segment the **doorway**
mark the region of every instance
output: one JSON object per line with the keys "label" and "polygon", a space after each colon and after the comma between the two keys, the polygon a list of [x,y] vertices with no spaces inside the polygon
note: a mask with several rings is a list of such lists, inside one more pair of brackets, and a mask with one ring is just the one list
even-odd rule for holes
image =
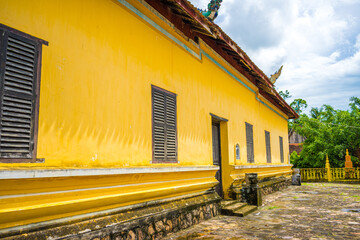
{"label": "doorway", "polygon": [[215,165],[219,166],[219,170],[216,173],[215,177],[219,182],[219,184],[215,187],[215,191],[219,194],[220,197],[223,197],[222,181],[221,152],[220,132],[220,121],[216,119],[212,118],[212,137],[213,157],[213,165]]}

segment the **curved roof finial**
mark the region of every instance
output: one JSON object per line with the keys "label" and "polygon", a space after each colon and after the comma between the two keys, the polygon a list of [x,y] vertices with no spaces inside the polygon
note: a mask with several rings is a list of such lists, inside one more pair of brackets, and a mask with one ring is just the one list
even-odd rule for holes
{"label": "curved roof finial", "polygon": [[272,84],[275,84],[276,80],[280,77],[283,66],[284,65],[282,65],[277,72],[276,72],[270,76],[270,80]]}
{"label": "curved roof finial", "polygon": [[211,0],[209,4],[208,3],[208,8],[207,10],[203,10],[199,9],[203,15],[209,19],[210,21],[214,21],[214,20],[218,15],[218,11],[222,2],[222,0]]}

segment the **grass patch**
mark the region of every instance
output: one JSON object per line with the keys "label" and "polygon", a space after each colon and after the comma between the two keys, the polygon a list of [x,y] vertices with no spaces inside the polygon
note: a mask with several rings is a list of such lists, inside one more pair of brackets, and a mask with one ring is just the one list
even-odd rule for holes
{"label": "grass patch", "polygon": [[269,206],[264,208],[267,210],[271,210],[281,208],[277,206]]}
{"label": "grass patch", "polygon": [[349,196],[356,199],[356,201],[360,201],[360,196],[359,195],[355,195],[353,196]]}
{"label": "grass patch", "polygon": [[314,186],[314,184],[310,183],[306,183],[302,182],[301,184],[305,186]]}

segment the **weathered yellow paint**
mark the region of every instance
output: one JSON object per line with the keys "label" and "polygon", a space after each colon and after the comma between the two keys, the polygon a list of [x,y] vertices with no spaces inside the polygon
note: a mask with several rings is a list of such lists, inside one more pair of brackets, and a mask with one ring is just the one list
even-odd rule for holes
{"label": "weathered yellow paint", "polygon": [[256,168],[236,168],[234,165],[233,167],[230,174],[231,178],[238,183],[240,183],[245,180],[245,174],[248,173],[258,173],[258,179],[260,180],[264,178],[274,177],[283,176],[288,176],[292,174],[292,170],[290,165],[280,166],[282,165],[278,166],[272,166],[274,167],[268,166],[259,166]]}
{"label": "weathered yellow paint", "polygon": [[[266,165],[265,130],[271,133],[271,144],[272,164],[280,164],[279,135],[284,138],[284,156],[287,163],[288,149],[286,116],[258,93],[258,89],[201,41],[199,46],[184,37],[165,20],[159,17],[141,1],[133,0],[127,1],[187,47],[202,57],[197,58],[175,42],[115,0],[88,0],[16,1],[0,0],[0,23],[48,41],[50,46],[44,46],[42,59],[37,157],[46,159],[44,163],[0,163],[0,170],[43,169],[156,167],[212,166],[212,150],[211,113],[229,120],[221,123],[221,143],[224,195],[234,180],[234,165],[247,165],[245,121],[254,126],[255,165]],[[121,206],[199,191],[205,191],[215,185],[214,170],[202,172],[196,171],[186,173],[136,174],[97,177],[25,179],[0,180],[1,195],[8,196],[0,200],[0,228],[4,228]],[[177,94],[178,164],[152,164],[151,85],[157,86]],[[139,183],[138,187],[116,187],[106,190],[85,190],[75,193],[49,193],[51,192],[121,185]],[[239,143],[241,159],[235,162],[233,147]],[[245,83],[245,87],[222,69],[219,65]],[[282,171],[274,171],[275,176],[289,171],[290,166]],[[257,172],[268,174],[267,169],[257,168]],[[200,180],[191,180],[202,174],[206,175]],[[215,60],[217,64],[201,53],[202,51]],[[19,197],[15,195],[26,193],[35,194]],[[262,104],[260,100],[271,106],[273,110]]]}
{"label": "weathered yellow paint", "polygon": [[[151,165],[151,84],[161,87],[177,94],[178,108],[178,145],[179,165],[193,165],[195,158],[198,165],[211,165],[211,128],[207,121],[210,112],[229,119],[229,147],[239,143],[241,150],[241,160],[239,164],[246,164],[245,121],[254,125],[255,157],[256,164],[261,164],[265,159],[265,143],[264,130],[270,131],[272,144],[272,157],[274,163],[279,162],[279,149],[278,136],[283,136],[286,147],[286,121],[256,100],[255,95],[236,81],[205,57],[200,61],[116,2],[108,0],[98,1],[1,1],[0,14],[2,23],[48,41],[50,45],[43,48],[38,145],[38,158],[45,158],[45,164],[12,164],[12,166],[33,167],[33,166],[70,168],[147,166]],[[129,1],[158,23],[170,33],[176,36],[190,48],[199,51],[195,46],[179,36],[174,30],[154,16],[137,1]],[[237,72],[233,73],[256,90],[246,79]],[[216,59],[218,58],[202,44],[200,47]],[[232,150],[229,156],[232,162],[233,156]],[[1,164],[3,168],[9,164]]]}
{"label": "weathered yellow paint", "polygon": [[[224,196],[225,199],[229,198],[229,194],[228,190],[231,186],[232,182],[230,178],[230,173],[229,175],[231,168],[229,162],[229,151],[221,151],[221,163],[222,177],[222,181]],[[224,122],[220,122],[220,137],[221,149],[229,149],[228,144],[228,122],[222,121]]]}
{"label": "weathered yellow paint", "polygon": [[43,221],[63,217],[91,212],[96,212],[101,210],[139,203],[140,202],[161,199],[198,192],[204,192],[210,188],[214,187],[217,183],[214,177],[216,170],[211,171],[185,172],[130,174],[120,175],[84,177],[51,178],[43,179],[13,179],[1,181],[0,192],[1,196],[7,195],[7,198],[0,198],[0,229],[9,227],[23,225],[36,221]]}

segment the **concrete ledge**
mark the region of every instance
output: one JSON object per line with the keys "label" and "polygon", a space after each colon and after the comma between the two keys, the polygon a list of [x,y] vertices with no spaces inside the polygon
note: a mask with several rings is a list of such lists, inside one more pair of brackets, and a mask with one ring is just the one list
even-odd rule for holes
{"label": "concrete ledge", "polygon": [[69,177],[88,176],[111,175],[131,174],[146,173],[153,173],[176,172],[181,172],[202,171],[217,170],[220,168],[217,166],[208,165],[210,166],[198,166],[176,167],[147,167],[125,168],[107,168],[79,169],[21,169],[13,169],[9,170],[5,169],[0,169],[0,179],[40,178],[55,177]]}
{"label": "concrete ledge", "polygon": [[[263,195],[267,195],[283,189],[286,188],[291,185],[291,176],[278,176],[280,177],[276,177],[264,178],[259,180],[258,187]],[[232,194],[231,194],[234,199],[238,199],[243,200],[241,195],[241,191],[243,187],[243,183],[239,184],[235,182],[234,182],[231,188]]]}
{"label": "concrete ledge", "polygon": [[281,176],[283,177],[278,177],[262,180],[259,184],[259,186],[263,195],[267,195],[286,188],[291,185],[291,177],[285,177]]}
{"label": "concrete ledge", "polygon": [[160,202],[146,203],[136,206],[130,206],[117,213],[81,221],[78,220],[74,222],[65,218],[61,225],[54,227],[47,227],[39,225],[25,233],[20,227],[18,232],[13,231],[3,232],[0,236],[3,239],[8,240],[13,239],[17,240],[24,239],[56,239],[60,238],[73,239],[91,239],[95,238],[116,239],[147,239],[160,238],[171,232],[175,232],[215,216],[219,214],[220,208],[220,198],[215,192],[210,192],[202,195],[184,196],[183,198],[166,202]]}
{"label": "concrete ledge", "polygon": [[287,167],[291,167],[294,165],[290,164],[283,164],[279,165],[244,165],[238,166],[240,165],[234,165],[234,168],[237,169],[243,169],[256,168],[254,169],[259,168],[272,168]]}
{"label": "concrete ledge", "polygon": [[[33,178],[0,179],[1,204],[0,211],[0,233],[4,229],[54,220],[61,218],[69,217],[117,208],[142,203],[181,196],[196,193],[209,191],[219,182],[214,178],[216,171],[211,168],[201,167],[187,167],[176,169],[172,168],[162,169],[162,173],[156,172],[132,174],[103,175],[71,177]],[[165,170],[174,170],[166,173]],[[193,171],[199,169],[201,171]]]}

